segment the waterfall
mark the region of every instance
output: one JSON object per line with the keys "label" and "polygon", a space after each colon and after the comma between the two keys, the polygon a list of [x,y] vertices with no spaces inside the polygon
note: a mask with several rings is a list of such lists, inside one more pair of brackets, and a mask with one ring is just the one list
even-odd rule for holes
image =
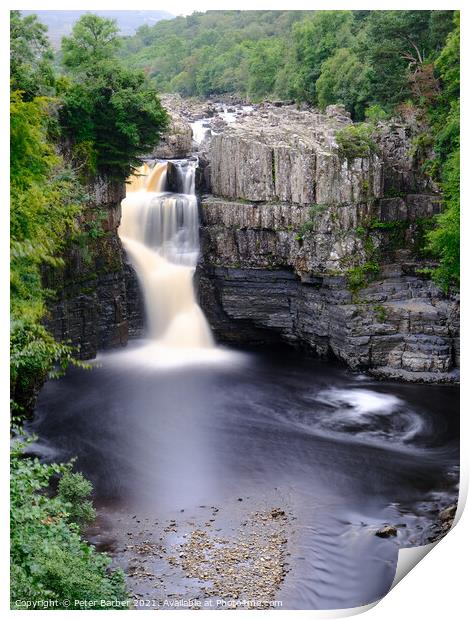
{"label": "waterfall", "polygon": [[[207,349],[214,346],[209,326],[196,300],[193,284],[193,276],[197,261],[199,248],[197,200],[195,194],[195,174],[196,162],[191,160],[179,160],[168,162],[159,162],[151,169],[146,163],[129,179],[126,197],[122,202],[122,216],[119,235],[138,276],[143,291],[149,334],[152,340],[167,348]],[[174,192],[167,191],[170,179]]]}

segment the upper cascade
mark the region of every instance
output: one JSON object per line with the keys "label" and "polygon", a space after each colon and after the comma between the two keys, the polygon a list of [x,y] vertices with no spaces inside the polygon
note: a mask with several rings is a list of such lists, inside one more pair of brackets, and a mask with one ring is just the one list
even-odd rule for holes
{"label": "upper cascade", "polygon": [[[198,160],[175,160],[156,163],[153,167],[145,163],[129,180],[126,197],[122,203],[122,219],[119,231],[120,237],[136,271],[143,290],[149,331],[152,339],[167,347],[206,348],[214,346],[209,326],[195,298],[192,280],[199,253],[198,215],[197,200],[195,193],[195,171]],[[177,191],[167,191],[170,186]]]}

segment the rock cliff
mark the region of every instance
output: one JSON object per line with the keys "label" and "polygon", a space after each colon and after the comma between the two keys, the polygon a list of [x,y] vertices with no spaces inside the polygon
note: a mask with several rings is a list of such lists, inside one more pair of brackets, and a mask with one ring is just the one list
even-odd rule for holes
{"label": "rock cliff", "polygon": [[99,349],[126,345],[129,335],[139,335],[142,329],[143,319],[142,303],[135,274],[127,260],[117,233],[121,215],[120,204],[125,192],[124,184],[113,182],[107,179],[96,179],[86,190],[88,200],[79,224],[80,234],[68,244],[63,256],[64,264],[61,268],[49,268],[44,271],[44,285],[58,293],[50,301],[45,324],[57,340],[69,342],[79,348],[81,359],[92,359]]}
{"label": "rock cliff", "polygon": [[454,381],[457,376],[455,369],[458,362],[458,298],[443,295],[422,271],[433,264],[424,252],[424,234],[441,208],[441,200],[432,181],[420,174],[412,153],[414,130],[405,120],[381,125],[375,130],[376,149],[367,156],[348,158],[340,154],[335,133],[352,122],[340,107],[332,107],[323,114],[309,110],[299,111],[292,106],[262,106],[214,136],[201,159],[207,165],[200,177],[203,181],[201,203],[201,256],[197,277],[201,304],[219,340],[251,343],[282,341],[341,359],[353,368],[364,368],[379,376],[415,381]]}

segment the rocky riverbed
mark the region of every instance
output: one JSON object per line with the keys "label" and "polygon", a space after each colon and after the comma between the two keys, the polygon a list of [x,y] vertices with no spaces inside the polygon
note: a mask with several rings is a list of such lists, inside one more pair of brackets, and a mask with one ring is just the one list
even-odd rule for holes
{"label": "rocky riverbed", "polygon": [[100,549],[111,552],[113,564],[125,570],[135,608],[175,609],[180,608],[203,609],[267,609],[283,605],[276,602],[276,596],[289,568],[289,548],[295,536],[294,516],[287,507],[272,506],[269,499],[262,501],[248,497],[240,497],[219,506],[200,505],[191,509],[181,508],[174,516],[161,520],[150,515],[136,514],[131,517],[127,511],[104,511],[88,533],[89,541]]}

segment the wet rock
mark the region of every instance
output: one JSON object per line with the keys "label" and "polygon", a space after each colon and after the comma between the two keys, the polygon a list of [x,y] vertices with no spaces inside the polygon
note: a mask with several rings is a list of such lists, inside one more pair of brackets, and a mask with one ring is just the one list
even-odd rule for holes
{"label": "wet rock", "polygon": [[454,504],[450,506],[449,506],[440,512],[439,515],[440,520],[444,522],[453,522],[454,519],[456,514],[457,506],[458,505]]}
{"label": "wet rock", "polygon": [[385,525],[385,526],[381,528],[375,532],[375,535],[382,538],[386,538],[393,537],[397,536],[397,528],[391,525]]}

